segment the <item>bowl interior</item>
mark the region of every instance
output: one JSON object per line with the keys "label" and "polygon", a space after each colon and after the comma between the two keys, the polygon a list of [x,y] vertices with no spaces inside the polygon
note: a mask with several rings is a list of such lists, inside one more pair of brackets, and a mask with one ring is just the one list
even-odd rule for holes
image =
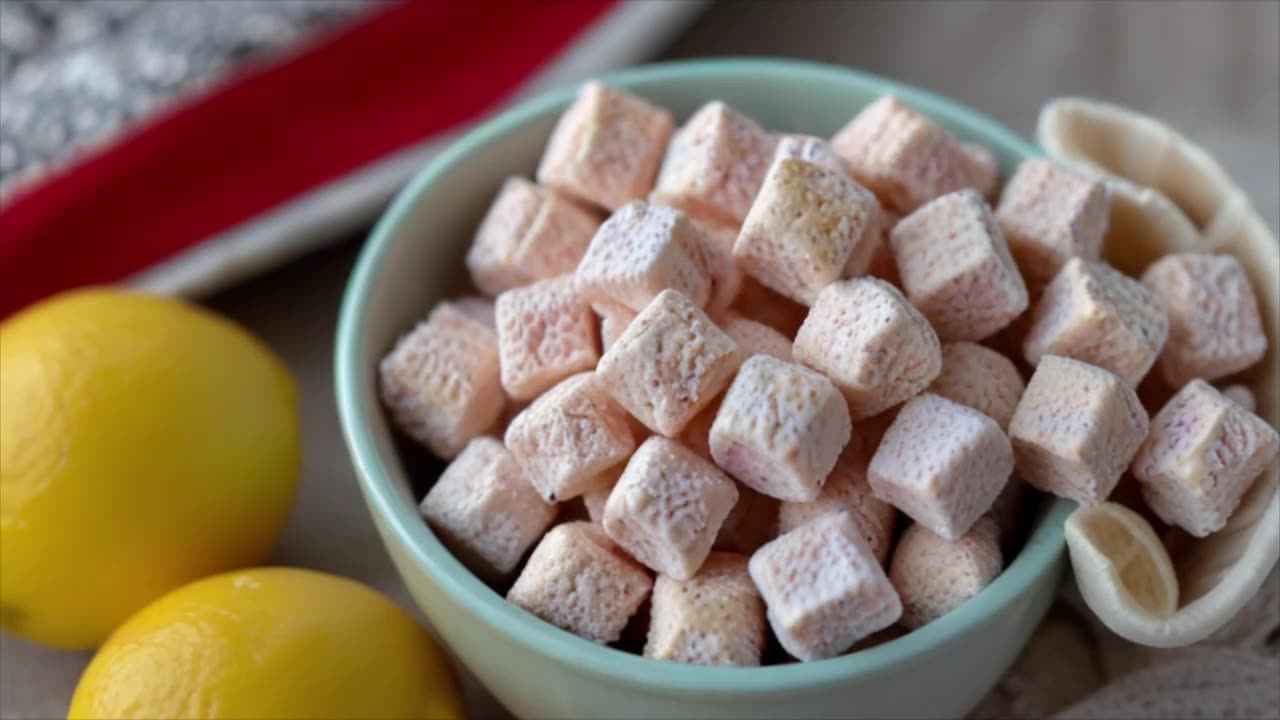
{"label": "bowl interior", "polygon": [[[463,259],[476,226],[505,176],[517,174],[530,178],[558,114],[571,102],[577,88],[567,88],[533,99],[471,131],[415,177],[380,220],[362,254],[344,298],[336,347],[337,395],[345,436],[371,509],[445,591],[503,633],[585,670],[675,690],[710,692],[772,691],[816,685],[832,679],[898,668],[974,625],[994,620],[1002,607],[1050,571],[1063,549],[1062,522],[1072,506],[1066,501],[1043,501],[1022,551],[992,585],[962,608],[902,638],[859,653],[813,663],[747,668],[699,667],[654,661],[591,643],[545,623],[509,603],[475,577],[443,547],[416,512],[416,500],[439,471],[440,465],[394,439],[376,398],[376,369],[380,357],[439,300],[458,294],[467,285]],[[720,99],[771,129],[829,137],[864,105],[888,92],[943,124],[961,139],[981,142],[997,153],[1005,175],[1022,159],[1040,154],[1037,148],[986,117],[930,93],[847,69],[800,62],[764,60],[719,60],[654,65],[603,76],[605,81],[670,109],[680,122],[708,100]]]}

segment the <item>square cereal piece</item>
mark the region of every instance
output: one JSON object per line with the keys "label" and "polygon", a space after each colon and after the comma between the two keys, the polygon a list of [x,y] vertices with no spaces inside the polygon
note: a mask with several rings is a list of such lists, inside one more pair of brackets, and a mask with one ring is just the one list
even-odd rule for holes
{"label": "square cereal piece", "polygon": [[989,516],[983,516],[963,536],[953,541],[941,537],[922,525],[913,524],[904,533],[895,550],[888,576],[902,601],[903,613],[899,623],[906,628],[914,630],[942,617],[976,595],[993,581],[1003,569],[999,528]]}
{"label": "square cereal piece", "polygon": [[900,509],[914,520],[950,541],[959,538],[991,507],[1009,479],[1014,467],[1014,458],[1009,439],[993,419],[975,410],[927,392],[906,403],[886,432],[869,465],[868,472],[869,483],[876,496]]}
{"label": "square cereal piece", "polygon": [[699,247],[704,264],[711,282],[711,292],[705,308],[708,314],[717,316],[725,312],[736,299],[743,285],[744,274],[733,254],[733,248],[739,232],[738,227],[703,221],[698,223],[703,230]]}
{"label": "square cereal piece", "polygon": [[743,359],[755,354],[766,354],[787,362],[792,362],[792,342],[782,333],[767,325],[747,318],[732,311],[719,323],[724,332],[737,343]]}
{"label": "square cereal piece", "polygon": [[998,352],[984,346],[966,342],[942,344],[942,370],[929,387],[930,392],[975,409],[990,417],[1006,430],[1025,387],[1021,374],[1011,360]]}
{"label": "square cereal piece", "polygon": [[1057,166],[1050,160],[1037,158],[1024,161],[1006,184],[995,212],[996,219],[1027,284],[1034,293],[1053,277],[1067,260],[1075,256],[1097,261],[1108,225],[1111,201],[1102,185]]}
{"label": "square cereal piece", "polygon": [[840,655],[860,640],[897,622],[902,612],[901,602],[878,560],[848,512],[827,513],[779,537],[758,550],[749,560],[749,571],[766,604],[769,623],[783,648],[794,657],[808,662]]}
{"label": "square cereal piece", "polygon": [[779,138],[773,157],[774,161],[785,158],[805,161],[819,165],[849,176],[849,170],[847,165],[844,161],[827,142],[817,137],[800,134],[788,134]]}
{"label": "square cereal piece", "polygon": [[557,508],[543,503],[513,457],[498,440],[490,437],[479,437],[472,440],[461,453],[444,471],[420,504],[420,511],[431,527],[460,559],[477,574],[489,578],[499,578],[511,572],[524,554],[543,534],[555,519]]}
{"label": "square cereal piece", "polygon": [[1101,368],[1065,357],[1045,356],[1027,385],[1008,427],[1009,437],[1013,445],[1018,476],[1035,488],[1091,506],[1106,500],[1133,458],[1148,431],[1148,417],[1134,391],[1124,380]]}
{"label": "square cereal piece", "polygon": [[570,275],[544,280],[503,292],[495,301],[495,314],[501,363],[501,384],[508,395],[515,400],[532,399],[570,375],[594,368],[600,356],[597,347],[597,325],[590,306],[581,296],[575,285],[574,277]]}
{"label": "square cereal piece", "polygon": [[721,525],[739,496],[733,481],[716,467],[673,440],[654,435],[645,441],[631,458],[606,502],[602,525],[606,533],[635,559],[654,570],[680,580],[687,580],[695,574],[709,553]]}
{"label": "square cereal piece", "polygon": [[933,198],[970,186],[969,161],[959,142],[938,124],[904,105],[896,97],[884,96],[867,106],[831,139],[831,146],[846,162],[854,178],[873,192],[887,205],[901,214],[909,213]]}
{"label": "square cereal piece", "polygon": [[591,307],[601,321],[599,329],[602,351],[607,352],[626,329],[637,313],[626,306],[610,300],[598,300],[591,303]]}
{"label": "square cereal piece", "polygon": [[703,230],[684,213],[673,208],[636,201],[621,208],[607,219],[598,230],[576,272],[581,292],[590,302],[613,301],[638,312],[646,307],[652,299],[665,289],[675,289],[700,307],[705,306],[711,294],[712,282],[701,253],[701,247],[707,243]]}
{"label": "square cereal piece", "polygon": [[635,447],[635,442],[626,420],[626,413],[610,396],[594,373],[586,372],[568,378],[540,397],[513,419],[506,431],[505,443],[520,464],[529,480],[546,503],[556,503],[578,496],[592,487],[598,475],[628,459]]}
{"label": "square cereal piece", "polygon": [[915,395],[927,387],[941,370],[941,352],[938,337],[924,316],[893,286],[876,278],[862,277],[834,283],[822,291],[795,337],[793,353],[797,361],[828,375],[845,396],[853,420],[871,417]]}
{"label": "square cereal piece", "polygon": [[803,525],[822,515],[843,510],[848,512],[877,559],[882,565],[888,556],[892,541],[897,512],[893,506],[876,497],[870,486],[867,476],[868,456],[855,438],[845,448],[816,498],[809,502],[782,502],[778,512],[778,532],[785,533]]}
{"label": "square cereal piece", "polygon": [[658,202],[680,208],[694,217],[736,226],[741,224],[759,189],[774,152],[776,139],[752,120],[719,101],[712,101],[701,107],[672,137],[657,179],[653,198]]}
{"label": "square cereal piece", "polygon": [[744,363],[722,401],[710,433],[710,449],[717,464],[745,485],[761,493],[783,500],[809,501],[815,498],[851,436],[851,424],[847,408],[837,388],[827,377],[804,367],[758,353]]}
{"label": "square cereal piece", "polygon": [[994,201],[998,194],[1000,179],[1000,172],[999,161],[995,153],[985,146],[975,143],[963,143],[961,146],[966,163],[972,187],[976,190],[988,201]]}
{"label": "square cereal piece", "polygon": [[659,294],[633,321],[600,361],[596,372],[619,404],[652,431],[673,438],[727,386],[741,360],[736,344],[708,318],[704,312],[677,291],[667,290]]}
{"label": "square cereal piece", "polygon": [[1141,485],[1143,497],[1152,510],[1166,523],[1176,525],[1197,537],[1203,537],[1222,529],[1246,493],[1280,449],[1280,436],[1267,422],[1237,405],[1204,381],[1192,379],[1152,418],[1150,433],[1142,445],[1133,464],[1133,472]]}
{"label": "square cereal piece", "polygon": [[1172,387],[1181,387],[1194,378],[1213,381],[1246,369],[1262,359],[1267,349],[1267,339],[1263,330],[1256,297],[1240,262],[1232,256],[1201,253],[1181,253],[1166,256],[1152,264],[1142,275],[1142,283],[1160,297],[1169,317],[1169,336],[1159,359],[1162,376]]}
{"label": "square cereal piece", "polygon": [[1067,262],[1044,290],[1032,313],[1031,324],[1023,343],[1024,358],[1033,366],[1046,354],[1068,357],[1098,366],[1119,376],[1135,387],[1154,364],[1168,336],[1169,322],[1164,306],[1158,295],[1137,281],[1102,263],[1073,258]]}
{"label": "square cereal piece", "polygon": [[537,171],[539,183],[577,199],[612,211],[631,201],[645,197],[652,187],[668,140],[675,123],[669,112],[642,99],[593,81],[585,84],[576,100],[560,118],[551,136]]}
{"label": "square cereal piece", "polygon": [[874,243],[876,236],[878,204],[873,195],[843,173],[806,161],[784,158],[773,162],[732,250],[742,269],[763,284],[799,303],[811,304],[820,290],[841,276],[850,256],[858,252],[862,243]]}
{"label": "square cereal piece", "polygon": [[779,502],[775,499],[757,492],[746,486],[738,484],[739,498],[722,525],[712,548],[750,555],[761,546],[778,535]]}
{"label": "square cereal piece", "polygon": [[517,176],[507,179],[480,225],[466,258],[466,264],[476,287],[491,296],[533,281],[573,273],[600,223],[598,218],[557,194]]}
{"label": "square cereal piece", "polygon": [[942,341],[977,341],[995,333],[1027,309],[1029,302],[1028,292],[987,204],[975,190],[967,189],[941,196],[927,203],[897,223],[890,234],[890,244],[906,295],[930,322]]}
{"label": "square cereal piece", "polygon": [[453,304],[445,303],[436,307],[426,320],[400,339],[379,365],[380,396],[396,428],[443,459],[453,459],[473,437],[481,434],[498,420],[506,401],[500,382],[498,338],[491,327],[473,318]]}
{"label": "square cereal piece", "polygon": [[765,640],[765,615],[764,604],[749,575],[747,557],[732,553],[712,552],[694,578],[683,581],[660,574],[654,584],[651,602],[650,626],[643,656],[669,661],[705,665],[732,666],[760,666]]}
{"label": "square cereal piece", "polygon": [[647,571],[615,546],[600,528],[587,522],[570,522],[553,527],[535,548],[523,570],[507,594],[507,600],[545,621],[596,643],[605,644],[617,641],[628,621],[650,594],[653,582]]}

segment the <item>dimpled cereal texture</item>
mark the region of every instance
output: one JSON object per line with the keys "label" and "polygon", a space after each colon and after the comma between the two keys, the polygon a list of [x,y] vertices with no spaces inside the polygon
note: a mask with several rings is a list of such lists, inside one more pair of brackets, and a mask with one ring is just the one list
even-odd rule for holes
{"label": "dimpled cereal texture", "polygon": [[775,499],[757,492],[746,486],[738,484],[739,498],[722,524],[713,547],[718,549],[750,555],[761,546],[778,535],[779,502]]}
{"label": "dimpled cereal texture", "polygon": [[603,525],[609,537],[638,561],[656,571],[680,580],[687,580],[695,574],[709,553],[721,525],[739,496],[734,482],[716,467],[673,440],[654,435],[645,441],[630,459],[605,505]]}
{"label": "dimpled cereal texture", "polygon": [[680,208],[696,218],[737,226],[743,221],[758,191],[773,154],[777,140],[752,120],[719,101],[711,101],[697,111],[672,137],[658,176],[654,197],[658,202]]}
{"label": "dimpled cereal texture", "polygon": [[1108,498],[1148,432],[1148,417],[1133,389],[1122,379],[1099,367],[1064,357],[1044,356],[1022,395],[1008,429],[1014,452],[1018,475],[1030,485],[1042,491],[1072,499],[1085,506],[1095,506]]}
{"label": "dimpled cereal texture", "polygon": [[1197,253],[1181,253],[1164,257],[1152,264],[1142,275],[1142,282],[1159,296],[1168,314],[1169,336],[1159,359],[1161,373],[1169,386],[1180,387],[1195,378],[1212,381],[1246,369],[1262,359],[1267,347],[1256,297],[1240,262],[1232,256]]}
{"label": "dimpled cereal texture", "polygon": [[764,604],[749,575],[747,556],[713,551],[695,577],[683,581],[664,575],[656,577],[652,595],[649,633],[643,653],[646,657],[691,664],[729,666],[760,666],[766,637]]}
{"label": "dimpled cereal texture", "polygon": [[807,662],[841,655],[858,641],[897,622],[902,612],[900,598],[848,512],[835,512],[826,514],[766,544],[750,558],[749,571],[766,604],[768,621],[783,648],[794,657]]}
{"label": "dimpled cereal texture", "polygon": [[733,254],[733,249],[738,233],[737,227],[710,222],[699,222],[703,232],[699,249],[711,283],[711,291],[706,307],[707,313],[717,315],[724,313],[736,299],[742,287],[744,274]]}
{"label": "dimpled cereal texture", "polygon": [[968,167],[972,187],[988,200],[995,200],[999,189],[1000,177],[999,161],[994,152],[984,146],[974,143],[965,143],[961,145]]}
{"label": "dimpled cereal texture", "polygon": [[507,180],[480,225],[465,261],[473,281],[483,293],[494,295],[530,282],[573,272],[582,257],[600,222],[593,214],[578,207],[553,191],[542,188],[523,178],[513,177]]}
{"label": "dimpled cereal texture", "polygon": [[890,207],[902,214],[909,213],[934,198],[970,186],[969,160],[959,142],[945,130],[928,118],[902,104],[897,98],[885,95],[867,106],[832,138],[831,145],[847,164],[853,177]]}
{"label": "dimpled cereal texture", "polygon": [[916,521],[949,540],[955,540],[964,534],[982,514],[988,511],[1006,484],[1014,467],[1014,458],[1009,439],[993,419],[977,411],[933,394],[923,394],[906,403],[886,432],[873,456],[868,469],[869,484],[878,498],[893,505]]}
{"label": "dimpled cereal texture", "polygon": [[892,285],[874,278],[863,277],[833,283],[821,292],[793,341],[793,353],[797,361],[827,375],[845,395],[852,419],[859,420],[875,415],[917,394],[929,385],[941,370],[941,352],[938,337],[923,315]]}
{"label": "dimpled cereal texture", "polygon": [[1204,537],[1223,528],[1243,496],[1269,463],[1275,458],[1280,447],[1280,436],[1267,422],[1240,407],[1203,381],[1193,380],[1183,387],[1152,419],[1150,432],[1133,462],[1133,472],[1141,485],[1143,499],[1163,521],[1180,527],[1196,537]]}
{"label": "dimpled cereal texture", "polygon": [[644,309],[652,299],[665,289],[677,290],[700,308],[710,299],[712,282],[701,254],[701,247],[708,242],[702,229],[681,211],[673,208],[636,201],[623,206],[603,223],[592,240],[576,272],[580,290],[590,302],[613,301],[638,312]]}
{"label": "dimpled cereal texture", "polygon": [[837,388],[823,375],[798,365],[782,361],[768,355],[756,354],[743,364],[722,402],[710,432],[710,448],[716,464],[744,484],[759,492],[781,500],[809,501],[815,498],[851,436],[851,424],[847,408]]}
{"label": "dimpled cereal texture", "polygon": [[632,415],[653,431],[669,437],[675,436],[726,387],[741,361],[736,343],[710,320],[703,311],[678,292],[667,289],[657,296],[633,321],[600,361],[597,371],[614,398]]}
{"label": "dimpled cereal texture", "polygon": [[774,161],[786,158],[810,162],[847,175],[849,174],[848,167],[844,161],[826,141],[816,137],[800,134],[791,134],[780,137],[774,155]]}
{"label": "dimpled cereal texture", "polygon": [[1075,256],[1097,261],[1108,225],[1110,200],[1103,186],[1059,167],[1049,160],[1037,158],[1024,161],[1006,184],[995,212],[996,219],[1029,287],[1035,292],[1053,277],[1067,260]]}
{"label": "dimpled cereal texture", "polygon": [[628,621],[650,594],[652,579],[644,568],[618,549],[600,528],[587,522],[572,522],[555,526],[542,538],[507,595],[507,600],[546,621],[596,643],[605,644],[617,641]]}
{"label": "dimpled cereal texture", "polygon": [[590,307],[578,292],[572,274],[537,282],[504,292],[494,301],[501,363],[501,384],[508,395],[515,400],[531,400],[569,375],[594,368],[600,357],[597,347],[597,323]]}
{"label": "dimpled cereal texture", "polygon": [[868,456],[854,439],[845,448],[816,498],[809,502],[783,502],[778,512],[778,532],[788,532],[824,514],[845,510],[849,513],[878,560],[883,563],[888,556],[893,534],[896,515],[895,507],[875,497],[867,478]]}
{"label": "dimpled cereal texture", "polygon": [[1104,264],[1074,258],[1068,261],[1045,289],[1033,312],[1031,326],[1023,343],[1024,357],[1033,366],[1046,354],[1069,357],[1101,367],[1123,378],[1135,387],[1154,364],[1168,336],[1169,323],[1163,303],[1155,293],[1137,281]]}
{"label": "dimpled cereal texture", "polygon": [[501,577],[513,571],[523,554],[538,540],[555,519],[556,507],[542,503],[515,460],[499,441],[490,437],[479,437],[472,440],[457,458],[446,468],[420,505],[421,513],[446,544],[465,561],[469,568],[486,577]]}
{"label": "dimpled cereal texture", "polygon": [[769,326],[731,312],[720,324],[724,332],[736,342],[743,358],[758,354],[766,354],[787,362],[792,362],[792,343],[785,335]]}
{"label": "dimpled cereal texture", "polygon": [[597,300],[590,305],[600,320],[599,331],[602,351],[606,353],[613,344],[635,317],[637,313],[626,306],[609,300]]}
{"label": "dimpled cereal texture", "polygon": [[537,171],[537,178],[540,183],[577,199],[612,211],[633,200],[645,197],[652,187],[664,152],[674,126],[673,118],[668,111],[636,97],[593,81],[586,84],[575,101],[558,121]]}
{"label": "dimpled cereal texture", "polygon": [[843,173],[806,161],[784,158],[774,162],[736,240],[733,252],[743,270],[763,284],[797,302],[810,305],[821,290],[842,275],[849,258],[864,243],[873,243],[876,238],[878,204],[874,196]]}
{"label": "dimpled cereal texture", "polygon": [[566,379],[536,400],[513,420],[506,431],[505,442],[544,501],[550,503],[560,502],[579,495],[591,488],[597,475],[626,460],[635,448],[635,441],[627,424],[625,411],[608,395],[595,373],[586,372]]}
{"label": "dimpled cereal texture", "polygon": [[493,328],[473,319],[451,304],[446,303],[437,307],[427,319],[401,338],[379,365],[381,399],[398,429],[443,459],[454,458],[471,439],[481,434],[498,420],[506,403],[500,382],[498,342]]}
{"label": "dimpled cereal texture", "polygon": [[917,629],[949,613],[980,592],[998,576],[1003,567],[998,528],[992,518],[984,517],[979,519],[967,533],[953,541],[948,541],[922,525],[914,524],[907,529],[896,547],[889,571],[889,578],[900,596],[903,608],[900,624],[909,629]]}
{"label": "dimpled cereal texture", "polygon": [[975,190],[965,189],[936,198],[899,221],[891,231],[890,244],[906,295],[930,322],[943,341],[978,341],[1008,325],[1029,306],[1029,296],[1018,269],[986,203]]}
{"label": "dimpled cereal texture", "polygon": [[973,342],[946,343],[942,347],[942,370],[929,387],[929,391],[988,415],[1006,430],[1025,387],[1025,383],[1013,362],[998,352]]}

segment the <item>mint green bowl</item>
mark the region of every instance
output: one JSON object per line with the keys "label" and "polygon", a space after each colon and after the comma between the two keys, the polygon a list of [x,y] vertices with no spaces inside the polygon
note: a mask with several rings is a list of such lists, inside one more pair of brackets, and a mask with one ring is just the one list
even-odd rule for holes
{"label": "mint green bowl", "polygon": [[[465,281],[464,255],[475,227],[503,178],[514,173],[530,177],[557,115],[572,101],[576,88],[566,88],[530,100],[469,132],[412,179],[378,223],[350,280],[342,308],[336,346],[337,398],[344,432],[366,502],[397,569],[418,605],[450,649],[512,713],[524,718],[678,718],[961,717],[977,703],[1013,662],[1053,599],[1063,567],[1063,525],[1070,503],[1044,501],[1024,546],[1008,568],[989,588],[954,612],[900,639],[854,654],[823,661],[754,668],[701,667],[656,661],[590,643],[548,624],[510,604],[475,577],[449,553],[418,515],[408,472],[377,400],[376,369],[380,356],[436,302],[460,291]],[[889,92],[945,125],[962,139],[980,141],[998,153],[1005,172],[1022,159],[1039,154],[1038,149],[986,117],[936,95],[849,69],[792,61],[739,59],[671,63],[642,67],[606,76],[605,81],[669,108],[682,120],[709,99],[720,99],[772,129],[829,136],[872,99]]]}

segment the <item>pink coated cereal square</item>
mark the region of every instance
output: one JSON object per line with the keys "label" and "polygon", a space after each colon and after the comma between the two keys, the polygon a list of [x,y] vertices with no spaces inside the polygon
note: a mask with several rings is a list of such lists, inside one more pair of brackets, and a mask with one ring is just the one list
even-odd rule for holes
{"label": "pink coated cereal square", "polygon": [[874,278],[860,277],[833,283],[819,295],[794,340],[793,353],[797,361],[827,375],[845,395],[853,420],[868,418],[904,401],[925,389],[941,370],[941,352],[938,337],[924,316],[892,285]]}
{"label": "pink coated cereal square", "polygon": [[580,495],[592,487],[598,475],[625,461],[635,448],[635,441],[626,421],[626,414],[610,396],[594,373],[586,372],[568,378],[537,399],[511,422],[506,431],[505,442],[544,501],[548,503],[560,502]]}
{"label": "pink coated cereal square", "polygon": [[659,294],[631,323],[600,361],[597,370],[602,381],[620,405],[652,431],[673,438],[727,386],[741,361],[736,343],[713,323],[696,305],[675,290],[666,290]]}
{"label": "pink coated cereal square", "polygon": [[736,666],[760,666],[766,637],[764,604],[749,575],[747,556],[713,551],[695,576],[683,581],[661,574],[655,581],[651,601],[650,627],[643,654],[647,657],[670,661],[703,665]]}
{"label": "pink coated cereal square", "polygon": [[674,208],[637,201],[621,208],[608,218],[598,230],[576,272],[580,290],[590,302],[613,301],[638,312],[644,309],[664,289],[675,289],[700,307],[705,306],[711,294],[713,284],[700,250],[708,241],[703,230],[684,213]]}
{"label": "pink coated cereal square", "polygon": [[985,201],[973,189],[964,189],[932,200],[898,222],[891,231],[890,242],[903,287],[908,298],[930,322],[942,341],[976,341],[998,332],[1026,310],[1029,303],[1028,293],[1003,237]]}
{"label": "pink coated cereal square", "polygon": [[396,428],[443,459],[453,459],[473,437],[481,434],[498,420],[506,401],[500,382],[500,366],[497,336],[492,327],[474,319],[454,305],[445,303],[433,310],[429,317],[400,339],[379,365],[380,396]]}
{"label": "pink coated cereal square", "polygon": [[490,437],[474,438],[444,471],[420,504],[421,513],[446,544],[474,571],[485,577],[502,577],[514,570],[522,556],[543,534],[555,519],[557,507],[543,503],[513,457],[498,440]]}
{"label": "pink coated cereal square", "polygon": [[824,376],[807,368],[758,353],[745,361],[722,401],[710,433],[710,449],[717,464],[745,485],[763,494],[783,500],[809,501],[815,498],[851,436],[851,423],[846,405],[834,384]]}
{"label": "pink coated cereal square", "polygon": [[1006,430],[1025,387],[1021,374],[1011,360],[1000,353],[984,346],[966,342],[942,344],[942,370],[929,387],[928,391],[977,410],[990,417]]}
{"label": "pink coated cereal square", "polygon": [[475,286],[490,296],[534,281],[574,272],[601,221],[597,217],[550,190],[518,177],[507,178],[479,228],[465,260]]}
{"label": "pink coated cereal square", "polygon": [[568,376],[594,368],[599,358],[596,320],[589,305],[578,292],[573,275],[565,275],[502,292],[495,301],[495,315],[501,363],[501,384],[508,395],[515,400],[532,399]]}
{"label": "pink coated cereal square", "polygon": [[537,172],[537,178],[540,183],[574,198],[612,211],[631,201],[645,197],[653,186],[662,157],[674,126],[674,120],[669,112],[640,98],[593,81],[584,85],[576,100],[560,118],[551,136]]}
{"label": "pink coated cereal square", "polygon": [[986,588],[1003,570],[999,528],[991,517],[983,516],[962,536],[954,540],[943,538],[923,525],[913,524],[904,533],[895,550],[888,576],[900,596],[903,608],[900,624],[909,629],[917,629],[951,612]]}
{"label": "pink coated cereal square", "polygon": [[868,481],[867,470],[870,457],[854,438],[841,454],[817,497],[810,502],[782,502],[778,512],[778,533],[785,533],[803,525],[822,515],[843,510],[849,513],[878,561],[884,563],[888,556],[893,537],[897,513],[893,506],[876,497]]}
{"label": "pink coated cereal square", "polygon": [[860,245],[876,241],[878,204],[874,196],[843,173],[806,161],[783,158],[774,162],[735,242],[733,253],[742,269],[763,284],[801,304],[811,304],[822,289],[841,277],[850,256],[860,251]]}
{"label": "pink coated cereal square", "polygon": [[712,101],[703,106],[672,136],[656,184],[654,199],[658,202],[680,208],[696,218],[734,226],[741,225],[759,189],[774,152],[776,139],[752,120],[719,101]]}
{"label": "pink coated cereal square", "polygon": [[849,513],[838,511],[823,515],[781,536],[760,548],[749,560],[749,571],[766,604],[768,620],[783,649],[803,662],[839,656],[860,640],[894,624],[903,612],[901,602],[889,579]]}
{"label": "pink coated cereal square", "polygon": [[628,462],[604,507],[603,526],[609,537],[638,561],[656,571],[680,580],[687,580],[695,575],[710,551],[721,525],[738,498],[736,486],[721,470],[677,442],[660,436],[652,436],[642,444]]}

